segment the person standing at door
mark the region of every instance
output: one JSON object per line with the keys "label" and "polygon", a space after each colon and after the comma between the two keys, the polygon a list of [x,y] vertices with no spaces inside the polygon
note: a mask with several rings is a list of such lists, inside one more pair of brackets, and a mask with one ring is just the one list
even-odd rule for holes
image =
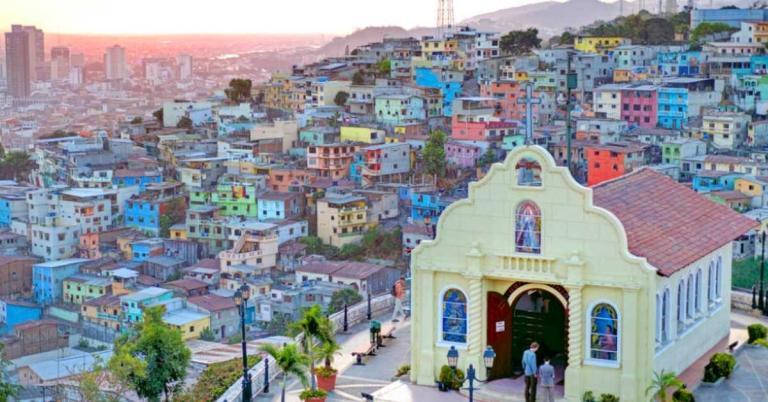
{"label": "person standing at door", "polygon": [[537,377],[538,371],[536,353],[539,348],[539,344],[536,341],[530,344],[530,348],[523,353],[522,363],[525,379],[525,402],[536,402]]}
{"label": "person standing at door", "polygon": [[554,402],[554,382],[555,374],[554,367],[550,364],[550,360],[549,356],[544,358],[544,363],[539,369],[539,378],[541,385],[543,388],[543,402]]}
{"label": "person standing at door", "polygon": [[399,280],[397,280],[393,286],[392,293],[395,302],[394,309],[392,315],[392,322],[399,322],[398,318],[397,318],[400,313],[405,319],[405,313],[403,309],[403,302],[405,295],[405,277],[401,276]]}

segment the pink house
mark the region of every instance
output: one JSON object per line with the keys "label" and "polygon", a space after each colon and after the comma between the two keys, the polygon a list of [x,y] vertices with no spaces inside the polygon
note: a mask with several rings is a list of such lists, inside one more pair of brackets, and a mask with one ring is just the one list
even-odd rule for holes
{"label": "pink house", "polygon": [[474,145],[455,142],[449,142],[445,144],[446,160],[449,164],[454,165],[460,168],[474,168],[482,153],[482,151],[480,147]]}
{"label": "pink house", "polygon": [[621,90],[621,119],[626,121],[631,125],[647,128],[652,128],[657,126],[658,119],[657,116],[658,109],[657,96],[657,91],[658,87],[654,85],[643,84],[627,88]]}

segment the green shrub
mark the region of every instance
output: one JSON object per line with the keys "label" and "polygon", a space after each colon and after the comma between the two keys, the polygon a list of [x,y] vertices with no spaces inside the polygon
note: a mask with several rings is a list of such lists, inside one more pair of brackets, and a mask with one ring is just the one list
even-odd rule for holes
{"label": "green shrub", "polygon": [[447,365],[443,365],[440,370],[439,381],[444,384],[450,390],[459,390],[464,382],[465,377],[463,371],[459,369],[452,369]]}
{"label": "green shrub", "polygon": [[[211,364],[203,371],[198,380],[192,388],[182,394],[174,395],[174,402],[212,402],[217,400],[235,381],[242,376],[242,358],[236,358],[229,361]],[[248,357],[248,366],[252,367],[260,361],[260,357],[252,355]]]}
{"label": "green shrub", "polygon": [[582,398],[582,402],[597,402],[592,391],[589,391],[585,392]]}
{"label": "green shrub", "polygon": [[755,343],[755,345],[759,345],[768,348],[768,339],[758,339]]}
{"label": "green shrub", "polygon": [[695,399],[693,393],[683,386],[674,392],[672,398],[673,402],[695,402]]}
{"label": "green shrub", "polygon": [[757,340],[762,339],[766,339],[768,336],[768,328],[761,324],[757,323],[755,324],[749,325],[747,329],[749,338],[748,341],[749,344],[754,344]]}
{"label": "green shrub", "polygon": [[410,370],[410,365],[408,364],[406,364],[399,367],[395,375],[397,377],[398,377],[409,374]]}
{"label": "green shrub", "polygon": [[601,394],[600,398],[600,402],[619,402],[620,398],[612,394]]}
{"label": "green shrub", "polygon": [[735,357],[727,353],[717,353],[714,354],[705,368],[704,381],[712,383],[716,381],[720,378],[729,378],[732,373],[736,363]]}
{"label": "green shrub", "polygon": [[301,400],[306,400],[312,398],[319,398],[327,396],[327,392],[323,390],[319,389],[311,390],[313,389],[307,389],[303,391],[302,391],[299,396]]}

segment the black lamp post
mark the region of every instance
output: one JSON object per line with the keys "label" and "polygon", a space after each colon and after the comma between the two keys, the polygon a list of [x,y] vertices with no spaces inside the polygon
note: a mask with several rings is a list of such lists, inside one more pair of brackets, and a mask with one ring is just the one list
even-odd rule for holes
{"label": "black lamp post", "polygon": [[760,275],[760,279],[758,293],[758,308],[766,315],[766,306],[765,299],[764,282],[765,260],[766,234],[764,229],[761,234],[761,256]]}
{"label": "black lamp post", "polygon": [[234,298],[239,312],[241,324],[243,370],[242,393],[242,400],[245,402],[250,402],[252,398],[252,391],[251,380],[248,372],[247,353],[245,322],[245,316],[247,305],[247,301],[250,296],[250,288],[244,284],[235,292]]}
{"label": "black lamp post", "polygon": [[[474,402],[474,392],[476,389],[474,386],[474,382],[486,383],[488,380],[483,381],[477,378],[474,366],[470,364],[467,371],[467,376],[465,380],[469,382],[469,402]],[[486,370],[486,378],[488,378],[490,372],[493,366],[496,354],[492,347],[488,344],[483,354],[483,360]],[[453,346],[451,346],[447,354],[448,365],[454,371],[456,370],[459,354],[457,349]]]}

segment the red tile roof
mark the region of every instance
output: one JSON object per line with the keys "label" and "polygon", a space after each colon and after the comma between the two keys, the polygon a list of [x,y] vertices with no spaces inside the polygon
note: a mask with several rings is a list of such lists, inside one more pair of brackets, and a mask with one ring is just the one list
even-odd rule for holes
{"label": "red tile roof", "polygon": [[234,308],[237,306],[232,298],[211,294],[206,295],[193,297],[188,298],[188,302],[208,311],[213,312]]}
{"label": "red tile roof", "polygon": [[759,224],[724,206],[715,203],[664,175],[651,169],[645,168],[592,187],[594,204],[611,211],[622,223],[627,234],[630,252],[636,256],[645,257],[649,263],[658,269],[660,275],[668,276],[732,241]]}

